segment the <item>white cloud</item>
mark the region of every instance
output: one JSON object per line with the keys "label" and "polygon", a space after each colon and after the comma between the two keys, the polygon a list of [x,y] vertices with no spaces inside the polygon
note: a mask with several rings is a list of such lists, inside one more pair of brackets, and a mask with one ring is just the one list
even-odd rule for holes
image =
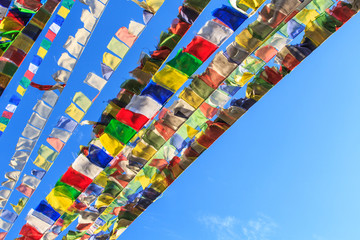
{"label": "white cloud", "polygon": [[251,220],[242,228],[243,232],[243,236],[244,236],[246,240],[269,240],[270,235],[272,234],[277,227],[276,223],[269,217],[262,214],[255,219],[257,220]]}
{"label": "white cloud", "polygon": [[223,217],[215,216],[204,216],[198,219],[199,221],[216,234],[216,239],[219,240],[270,240],[269,236],[273,233],[277,226],[274,221],[270,218],[262,214],[261,214],[255,219],[250,219],[247,223],[243,223],[238,219],[232,216]]}

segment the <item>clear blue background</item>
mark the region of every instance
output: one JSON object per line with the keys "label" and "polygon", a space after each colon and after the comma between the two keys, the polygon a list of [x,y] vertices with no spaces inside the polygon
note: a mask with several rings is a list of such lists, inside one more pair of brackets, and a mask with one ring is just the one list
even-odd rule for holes
{"label": "clear blue background", "polygon": [[[359,161],[359,118],[360,87],[358,69],[360,16],[356,16],[321,46],[307,59],[273,89],[245,115],[188,169],[166,192],[163,197],[151,206],[123,235],[121,239],[158,239],[263,240],[273,239],[280,240],[336,240],[341,239],[356,240],[360,238],[359,218],[360,214],[359,199],[360,166]],[[64,112],[75,92],[82,91],[92,98],[97,92],[82,83],[88,72],[92,71],[100,75],[100,61],[108,43],[119,27],[128,26],[130,19],[142,22],[142,10],[130,1],[111,0],[70,80],[35,149],[43,143],[58,119]],[[166,29],[175,17],[183,0],[168,0],[130,51],[84,119],[97,120],[106,105],[106,101],[116,96],[121,83],[129,77],[128,72],[135,68],[141,51],[153,51],[158,42],[161,31]],[[56,182],[74,160],[81,145],[86,145],[91,138],[91,126],[84,126],[77,129],[29,202],[6,239],[14,239],[19,232],[27,212],[48,194]],[[32,112],[32,108],[42,93],[30,87],[0,142],[2,173],[12,170],[8,165],[19,136]],[[63,50],[62,46],[69,35],[73,35],[81,25],[79,18],[83,5],[77,2],[33,81],[43,84],[52,84],[51,74],[58,70],[56,63]],[[175,50],[186,45],[198,30],[211,16],[211,11],[226,1],[213,0]],[[0,100],[0,109],[4,108],[38,47],[37,43]],[[32,156],[24,172],[30,174],[36,151]],[[14,190],[10,202],[15,203],[22,195]],[[238,32],[254,19],[243,23]]]}

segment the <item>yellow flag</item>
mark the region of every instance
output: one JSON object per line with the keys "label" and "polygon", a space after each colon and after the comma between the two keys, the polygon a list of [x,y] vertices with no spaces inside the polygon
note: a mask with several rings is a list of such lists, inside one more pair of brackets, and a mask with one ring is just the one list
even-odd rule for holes
{"label": "yellow flag", "polygon": [[155,148],[141,140],[141,142],[140,140],[134,149],[133,148],[132,154],[137,157],[142,158],[146,160],[150,160],[154,154],[155,154],[157,150]]}
{"label": "yellow flag", "polygon": [[47,53],[47,50],[42,47],[40,47],[37,53],[37,55],[44,59]]}
{"label": "yellow flag", "polygon": [[24,34],[20,33],[14,41],[12,45],[16,48],[21,50],[25,52],[29,52],[34,43],[34,40]]}
{"label": "yellow flag", "polygon": [[241,4],[242,4],[249,7],[250,8],[254,9],[255,10],[259,8],[265,1],[266,0],[239,0],[238,3]]}
{"label": "yellow flag", "polygon": [[71,103],[67,109],[65,111],[66,115],[67,114],[76,121],[79,122],[81,121],[85,114],[85,113],[78,108],[72,103]]}
{"label": "yellow flag", "polygon": [[115,198],[111,196],[106,194],[102,194],[97,200],[95,204],[95,208],[99,209],[101,207],[108,206],[112,203]]}
{"label": "yellow flag", "polygon": [[7,126],[8,125],[6,125],[2,123],[0,123],[0,131],[4,132]]}
{"label": "yellow flag", "polygon": [[159,67],[158,65],[149,61],[147,61],[142,69],[142,71],[149,73],[154,74],[158,71]]}
{"label": "yellow flag", "polygon": [[38,155],[36,159],[35,159],[33,163],[40,168],[45,169],[43,170],[48,171],[52,164],[53,163],[47,160],[43,157],[39,155]]}
{"label": "yellow flag", "polygon": [[116,70],[119,65],[120,65],[121,61],[121,59],[111,54],[112,53],[105,52],[103,56],[103,63],[108,66],[114,70]]}
{"label": "yellow flag", "polygon": [[308,9],[304,8],[303,10],[299,12],[296,16],[296,19],[301,22],[305,25],[307,25],[309,22],[314,20],[319,14],[316,10],[312,9]]}
{"label": "yellow flag", "polygon": [[136,181],[140,182],[141,185],[144,190],[151,182],[151,179],[146,176],[143,174],[142,174],[139,176],[138,177],[139,173],[135,178],[135,182]]}
{"label": "yellow flag", "polygon": [[115,118],[116,118],[117,113],[121,110],[121,108],[112,102],[111,102],[106,106],[105,113],[108,113]]}
{"label": "yellow flag", "polygon": [[175,92],[180,89],[183,84],[187,81],[188,77],[184,74],[174,68],[171,67],[167,65],[153,76],[153,81]]}
{"label": "yellow flag", "polygon": [[114,157],[118,155],[124,147],[118,140],[112,137],[106,133],[103,133],[100,137],[100,139],[101,143],[106,150],[107,151]]}
{"label": "yellow flag", "polygon": [[321,45],[332,33],[326,29],[325,28],[321,28],[316,22],[310,22],[310,23],[306,25],[305,32],[305,37],[309,38],[312,42],[313,43],[317,46]]}
{"label": "yellow flag", "polygon": [[235,39],[238,44],[248,52],[252,52],[260,45],[261,41],[261,40],[258,39],[253,37],[253,36],[247,28],[246,28],[237,35]]}
{"label": "yellow flag", "polygon": [[14,211],[19,215],[22,211],[29,199],[30,198],[25,197],[21,197],[23,198],[20,198],[17,204],[18,205],[15,205],[11,203],[10,203]]}
{"label": "yellow flag", "polygon": [[25,94],[26,90],[27,89],[25,89],[20,85],[18,85],[17,90],[16,89],[17,93],[18,93],[22,96]]}
{"label": "yellow flag", "polygon": [[106,184],[107,184],[107,180],[108,178],[105,172],[102,172],[92,181],[96,184],[100,186],[105,188]]}
{"label": "yellow flag", "polygon": [[47,201],[55,210],[63,212],[66,212],[67,210],[73,203],[72,199],[69,198],[60,194],[54,189],[47,195],[46,199]]}
{"label": "yellow flag", "polygon": [[235,82],[241,87],[243,87],[253,76],[254,78],[254,74],[253,74],[249,72],[245,72],[241,75],[236,75],[235,78]]}
{"label": "yellow flag", "polygon": [[204,99],[202,98],[197,94],[190,88],[186,88],[180,93],[179,98],[182,99],[190,105],[195,108],[198,108],[204,101]]}
{"label": "yellow flag", "polygon": [[188,138],[189,137],[191,140],[199,131],[190,126],[186,124]]}
{"label": "yellow flag", "polygon": [[66,8],[63,6],[61,6],[57,14],[62,17],[65,18],[66,18],[70,11],[70,10]]}

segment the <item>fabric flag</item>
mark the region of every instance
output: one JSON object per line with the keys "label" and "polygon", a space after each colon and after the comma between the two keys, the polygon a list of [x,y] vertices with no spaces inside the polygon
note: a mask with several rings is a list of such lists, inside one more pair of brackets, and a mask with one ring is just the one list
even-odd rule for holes
{"label": "fabric flag", "polygon": [[102,168],[104,168],[110,163],[113,158],[108,155],[105,151],[98,147],[94,145],[90,145],[89,152],[87,157],[91,163],[92,163]]}
{"label": "fabric flag", "polygon": [[9,166],[13,168],[14,169],[21,171],[23,170],[26,164],[26,162],[24,161],[11,160]]}
{"label": "fabric flag", "polygon": [[115,38],[113,37],[109,43],[107,47],[110,51],[114,52],[115,54],[121,58],[125,58],[124,57],[130,48]]}
{"label": "fabric flag", "polygon": [[67,82],[71,74],[72,73],[64,70],[57,70],[59,71],[55,72],[52,76],[54,80],[58,82],[65,83]]}
{"label": "fabric flag", "polygon": [[316,10],[312,9],[307,9],[305,8],[299,12],[296,16],[296,20],[297,20],[305,25],[306,25],[311,21],[315,20],[316,18],[319,14]]}
{"label": "fabric flag", "polygon": [[2,186],[6,188],[13,189],[15,187],[16,183],[17,182],[11,179],[9,179],[1,183]]}
{"label": "fabric flag", "polygon": [[99,18],[100,17],[102,12],[105,7],[106,6],[99,1],[95,0],[81,0],[79,1],[89,6],[91,13],[97,18]]}
{"label": "fabric flag", "polygon": [[110,155],[114,157],[119,154],[124,147],[118,140],[106,133],[103,133],[100,137],[100,141],[104,148],[108,151]]}
{"label": "fabric flag", "polygon": [[35,141],[32,141],[32,140],[21,137],[20,137],[17,144],[16,145],[15,150],[18,151],[22,150],[23,151],[30,151],[34,148],[35,144]]}
{"label": "fabric flag", "polygon": [[145,116],[150,119],[159,111],[162,106],[158,102],[147,96],[142,96],[134,95],[130,102],[125,108],[135,113],[141,114]]}
{"label": "fabric flag", "polygon": [[28,124],[27,124],[24,129],[22,133],[22,136],[31,140],[37,139],[40,135],[41,131]]}
{"label": "fabric flag", "polygon": [[45,140],[58,152],[61,152],[62,150],[65,145],[65,143],[63,143],[60,139],[51,137],[49,137]]}
{"label": "fabric flag", "polygon": [[40,213],[46,216],[52,220],[55,221],[60,217],[60,214],[53,209],[46,201],[42,200],[39,205],[35,208],[35,211]]}
{"label": "fabric flag", "polygon": [[50,137],[59,139],[64,142],[67,142],[70,137],[71,137],[71,133],[68,132],[60,129],[54,128],[50,134]]}
{"label": "fabric flag", "polygon": [[152,13],[156,13],[159,9],[165,0],[132,0],[134,2],[139,5],[139,6]]}
{"label": "fabric flag", "polygon": [[72,187],[67,184],[58,181],[56,184],[55,188],[47,195],[46,199],[49,204],[55,209],[62,212],[66,211],[73,203],[75,199],[79,196],[81,192]]}
{"label": "fabric flag", "polygon": [[57,158],[58,155],[59,154],[48,147],[44,145],[41,145],[38,151],[38,154],[43,157],[43,158],[48,160],[53,161]]}
{"label": "fabric flag", "polygon": [[35,227],[37,231],[38,231],[43,234],[44,233],[49,229],[54,222],[54,221],[50,219],[44,215],[31,209],[26,217],[27,224],[28,224]]}
{"label": "fabric flag", "polygon": [[84,24],[84,28],[87,30],[91,32],[95,26],[96,22],[96,18],[87,10],[83,9],[82,14],[80,19]]}
{"label": "fabric flag", "polygon": [[46,171],[48,171],[52,164],[53,163],[47,160],[43,157],[39,155],[38,155],[34,161],[33,163],[38,167],[45,170]]}
{"label": "fabric flag", "polygon": [[268,62],[276,55],[278,51],[272,46],[268,45],[267,45],[260,48],[255,52],[255,56],[259,57],[261,59],[266,62]]}
{"label": "fabric flag", "polygon": [[22,228],[19,234],[25,236],[28,238],[36,240],[40,240],[42,237],[43,236],[35,227],[28,224],[25,224]]}
{"label": "fabric flag", "polygon": [[150,21],[154,15],[154,14],[145,10],[143,13],[143,22],[147,25]]}
{"label": "fabric flag", "polygon": [[121,27],[116,33],[115,35],[123,42],[129,47],[131,47],[133,45],[137,38],[136,36],[128,32],[130,31],[125,27]]}
{"label": "fabric flag", "polygon": [[113,69],[102,62],[100,63],[101,65],[101,69],[103,78],[107,81],[108,81],[114,72],[114,70]]}
{"label": "fabric flag", "polygon": [[92,179],[77,171],[70,167],[69,167],[67,171],[63,174],[60,180],[60,181],[69,185],[81,191],[84,191],[88,185],[90,185],[92,181]]}
{"label": "fabric flag", "polygon": [[268,44],[272,46],[278,50],[279,51],[284,47],[291,42],[291,39],[289,39],[280,35],[280,34],[277,33],[273,35],[265,44]]}
{"label": "fabric flag", "polygon": [[17,144],[16,145],[15,150],[18,151],[22,150],[23,151],[30,151],[34,148],[35,144],[35,141],[32,141],[32,140],[21,137],[20,137]]}
{"label": "fabric flag", "polygon": [[7,200],[8,199],[0,199],[0,207],[3,208],[5,207]]}
{"label": "fabric flag", "polygon": [[86,155],[80,154],[76,159],[72,165],[72,168],[77,171],[90,178],[93,179],[104,169],[98,166],[97,166],[89,161],[89,159],[85,156]]}
{"label": "fabric flag", "polygon": [[18,216],[17,214],[10,211],[6,209],[3,209],[2,213],[1,211],[1,215],[0,217],[8,222],[14,223],[16,220]]}
{"label": "fabric flag", "polygon": [[66,115],[67,114],[73,119],[77,122],[79,123],[82,119],[84,116],[86,114],[79,109],[72,103],[71,103],[67,109],[65,111]]}
{"label": "fabric flag", "polygon": [[221,24],[214,21],[208,21],[200,30],[197,34],[212,43],[218,46],[222,45],[233,33],[233,31],[229,28]]}
{"label": "fabric flag", "polygon": [[47,171],[42,170],[32,169],[31,172],[32,175],[39,179],[41,179],[45,176],[46,172]]}
{"label": "fabric flag", "polygon": [[20,171],[13,171],[11,172],[7,172],[5,175],[6,178],[9,179],[16,181],[18,180],[21,173]]}
{"label": "fabric flag", "polygon": [[102,89],[105,85],[107,83],[106,80],[98,76],[94,73],[89,73],[84,81],[84,83],[85,83],[94,88],[100,91],[102,90]]}
{"label": "fabric flag", "polygon": [[57,123],[56,127],[62,129],[63,129],[67,131],[72,132],[76,129],[77,125],[77,123],[69,118],[62,116],[61,116]]}
{"label": "fabric flag", "polygon": [[90,32],[85,29],[86,28],[80,28],[82,29],[78,29],[77,33],[75,34],[75,38],[77,42],[83,45],[87,45],[86,44],[90,36]]}
{"label": "fabric flag", "polygon": [[34,189],[36,189],[39,184],[40,184],[41,180],[40,180],[37,178],[36,177],[25,174],[24,175],[21,181],[24,185],[25,184],[30,187]]}
{"label": "fabric flag", "polygon": [[19,185],[16,189],[17,190],[21,193],[30,198],[35,190],[23,183]]}
{"label": "fabric flag", "polygon": [[0,228],[6,231],[9,231],[12,225],[13,224],[7,223],[9,222],[6,222],[0,218]]}
{"label": "fabric flag", "polygon": [[10,203],[14,211],[18,214],[20,214],[25,206],[29,199],[30,198],[23,197],[21,198],[20,198],[17,204],[17,205],[12,204]]}
{"label": "fabric flag", "polygon": [[138,37],[145,27],[146,26],[142,24],[135,21],[130,21],[129,28],[129,33],[133,35]]}
{"label": "fabric flag", "polygon": [[116,70],[119,65],[120,65],[121,61],[121,59],[111,54],[112,53],[105,52],[103,56],[103,63],[107,66],[111,68],[112,70]]}
{"label": "fabric flag", "polygon": [[54,107],[56,103],[59,96],[53,91],[45,91],[43,94],[41,99],[48,104],[53,107]]}
{"label": "fabric flag", "polygon": [[86,113],[92,104],[91,100],[81,92],[76,92],[74,98],[73,97],[73,102],[78,106]]}
{"label": "fabric flag", "polygon": [[98,218],[99,214],[95,212],[83,211],[81,211],[79,217],[78,224],[76,228],[79,230],[85,230],[89,228],[95,221]]}
{"label": "fabric flag", "polygon": [[13,104],[8,104],[5,109],[10,112],[13,113],[16,111],[17,106]]}
{"label": "fabric flag", "polygon": [[34,106],[33,111],[37,112],[40,116],[44,118],[48,118],[52,110],[52,108],[48,106],[43,102],[45,101],[39,100],[38,100],[37,104]]}
{"label": "fabric flag", "polygon": [[76,58],[78,58],[80,55],[82,51],[83,47],[78,43],[74,37],[70,36],[66,42],[63,47],[73,56]]}
{"label": "fabric flag", "polygon": [[188,76],[173,68],[167,65],[165,65],[165,67],[154,75],[153,77],[153,81],[173,91],[174,92],[178,91],[183,84],[188,80]]}
{"label": "fabric flag", "polygon": [[59,66],[71,72],[74,68],[76,64],[77,60],[69,55],[66,51],[64,54],[63,52],[59,59],[57,63],[58,65]]}
{"label": "fabric flag", "polygon": [[1,232],[0,235],[0,240],[4,240],[8,232]]}
{"label": "fabric flag", "polygon": [[16,151],[12,157],[13,160],[20,161],[25,161],[25,163],[28,159],[30,155],[30,152],[24,151]]}
{"label": "fabric flag", "polygon": [[10,0],[3,0],[2,2],[1,0],[0,9],[0,20],[4,18],[6,15],[8,9],[12,1]]}
{"label": "fabric flag", "polygon": [[35,127],[39,129],[43,129],[46,123],[47,119],[43,118],[38,114],[35,112],[34,111],[30,118],[28,122],[30,124]]}

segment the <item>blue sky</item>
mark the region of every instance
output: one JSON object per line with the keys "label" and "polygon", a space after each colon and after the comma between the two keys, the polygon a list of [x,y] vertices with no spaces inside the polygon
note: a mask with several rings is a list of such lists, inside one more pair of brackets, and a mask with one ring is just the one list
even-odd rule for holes
{"label": "blue sky", "polygon": [[[151,206],[123,235],[122,239],[159,239],[260,240],[301,240],[305,239],[318,240],[359,239],[360,233],[358,226],[360,212],[359,201],[360,165],[358,161],[360,128],[358,122],[360,115],[358,105],[360,97],[357,57],[360,53],[358,45],[360,16],[356,16],[328,40],[297,68],[274,88],[208,150],[167,190],[163,197]],[[128,25],[131,19],[141,21],[141,10],[130,1],[111,0],[60,100],[36,148],[40,146],[68,105],[74,93],[80,90],[92,97],[96,93],[89,88],[84,88],[82,82],[90,70],[100,75],[100,61],[107,44],[118,28]],[[151,51],[157,43],[161,31],[166,29],[175,17],[182,0],[168,0],[130,51],[84,119],[97,120],[108,99],[115,97],[121,83],[129,77],[128,72],[137,66],[137,61],[141,51]],[[56,181],[74,160],[80,144],[85,145],[90,139],[91,127],[85,126],[78,128],[27,205],[8,237],[14,240],[25,220],[26,213],[48,194]],[[30,88],[4,135],[0,139],[0,147],[3,171],[11,171],[7,165],[13,153],[18,138],[31,114],[33,106],[42,93]],[[79,20],[82,5],[78,1],[33,81],[44,84],[52,83],[51,74],[57,70],[56,63],[63,50],[62,46],[70,34],[74,35],[77,28],[81,27]],[[213,0],[175,50],[186,45],[210,15],[210,11],[226,1]],[[0,100],[0,106],[2,110],[29,64],[27,59]],[[15,202],[22,194],[14,193],[10,202]],[[24,172],[29,173],[32,167],[30,162]],[[30,60],[37,47],[37,43],[29,55]],[[244,28],[251,21],[246,21],[238,31]],[[36,153],[31,156],[32,161],[36,158]]]}

